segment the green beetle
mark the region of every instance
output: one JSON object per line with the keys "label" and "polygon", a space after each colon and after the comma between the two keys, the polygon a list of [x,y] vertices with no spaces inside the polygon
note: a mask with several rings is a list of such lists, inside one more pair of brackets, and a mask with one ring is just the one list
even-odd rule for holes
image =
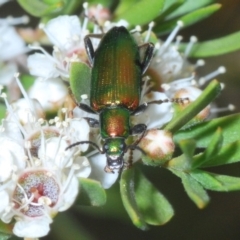
{"label": "green beetle", "polygon": [[[99,122],[94,119],[88,119],[91,126],[99,126],[100,130],[100,134],[103,141],[102,150],[94,143],[90,141],[83,141],[74,143],[67,148],[68,149],[79,144],[89,143],[95,146],[101,153],[106,155],[107,163],[104,171],[112,172],[116,169],[120,170],[124,167],[124,162],[123,158],[125,153],[129,150],[140,149],[137,145],[143,136],[147,128],[145,124],[140,124],[130,127],[130,116],[141,113],[147,108],[148,103],[140,104],[142,77],[149,65],[153,54],[154,46],[152,43],[147,43],[141,46],[138,46],[132,36],[124,26],[119,27],[114,27],[107,32],[102,39],[97,49],[94,51],[90,36],[86,36],[84,40],[86,49],[92,69],[91,77],[90,100],[90,106],[80,103],[79,107],[86,112],[99,114]],[[126,145],[125,141],[130,135],[141,134],[141,138],[131,145]],[[141,59],[140,55],[140,48],[145,48],[144,55]]]}

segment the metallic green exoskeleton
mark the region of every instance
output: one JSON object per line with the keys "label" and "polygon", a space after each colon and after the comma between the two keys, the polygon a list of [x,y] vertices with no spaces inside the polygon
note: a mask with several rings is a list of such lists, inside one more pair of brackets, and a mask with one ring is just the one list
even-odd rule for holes
{"label": "metallic green exoskeleton", "polygon": [[[85,143],[91,143],[102,153],[106,154],[107,162],[105,171],[111,172],[115,169],[122,169],[124,164],[123,155],[130,149],[139,149],[137,145],[139,141],[131,145],[126,145],[125,141],[129,135],[138,134],[144,134],[146,128],[146,124],[139,124],[133,127],[130,126],[130,116],[144,111],[147,107],[147,103],[140,105],[141,88],[142,76],[148,67],[152,58],[154,46],[150,42],[138,47],[132,36],[125,27],[114,27],[105,34],[96,50],[94,50],[90,39],[91,35],[85,37],[85,46],[89,59],[90,64],[92,67],[90,95],[90,106],[80,103],[79,107],[87,112],[99,114],[99,121],[92,119],[88,119],[90,124],[99,126],[100,130],[100,134],[103,141],[102,151],[95,143],[88,141],[77,142],[67,148]],[[145,49],[143,58],[140,57],[140,51],[141,48]]]}

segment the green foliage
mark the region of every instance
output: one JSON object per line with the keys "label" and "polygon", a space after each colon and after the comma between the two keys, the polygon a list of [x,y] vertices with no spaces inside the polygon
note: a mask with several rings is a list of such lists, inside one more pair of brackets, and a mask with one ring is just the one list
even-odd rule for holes
{"label": "green foliage", "polygon": [[[240,49],[240,40],[239,42],[240,36],[240,32],[235,32],[237,33],[230,34],[224,37],[199,43],[194,44],[194,45],[190,54],[189,57],[198,58],[214,56],[224,54],[235,51]],[[186,48],[186,44],[181,44],[180,49],[181,50],[185,49]]]}
{"label": "green foliage", "polygon": [[12,225],[12,223],[8,224],[4,223],[5,222],[0,221],[0,240],[5,240],[10,238],[12,234],[13,223]]}
{"label": "green foliage", "polygon": [[97,206],[101,206],[105,204],[106,202],[106,195],[105,191],[102,187],[100,183],[91,179],[80,178],[80,193],[76,201],[79,205]]}
{"label": "green foliage", "polygon": [[69,82],[70,82],[70,87],[73,94],[78,103],[79,102],[81,101],[81,95],[86,94],[89,96],[90,92],[90,80],[91,74],[90,69],[86,64],[79,62],[73,62],[71,66]]}
{"label": "green foliage", "polygon": [[[208,172],[204,168],[240,162],[240,114],[213,119],[202,123],[198,123],[191,121],[196,115],[216,98],[221,90],[220,84],[215,80],[208,85],[199,98],[178,114],[163,128],[173,133],[176,146],[180,148],[182,154],[166,162],[163,166],[181,179],[184,189],[191,200],[200,208],[204,208],[210,200],[207,190],[224,192],[240,190],[240,178]],[[208,17],[220,9],[221,5],[217,3],[213,4],[214,0],[203,0],[199,1],[189,0],[122,0],[118,1],[104,0],[90,0],[89,5],[100,3],[106,7],[115,6],[116,11],[112,12],[112,18],[116,21],[124,19],[129,22],[130,28],[136,25],[147,25],[150,21],[155,21],[154,34],[161,35],[171,31],[179,20],[183,21],[184,28]],[[162,225],[169,221],[174,214],[174,210],[168,201],[137,168],[122,171],[120,183],[120,193],[123,204],[134,225],[143,230],[147,229],[148,225]],[[73,0],[17,0],[20,5],[30,14],[44,21],[60,15],[75,13],[76,9],[80,9],[83,1]],[[224,37],[195,44],[189,56],[194,58],[216,56],[240,49],[240,31]],[[91,70],[86,64],[79,62],[74,62],[71,67],[69,83],[73,94],[77,102],[81,102],[81,95],[90,93],[90,82]],[[81,178],[80,183],[80,193],[76,201],[77,205],[98,206],[103,206],[107,200],[105,191],[99,182]],[[11,233],[11,226],[0,222],[0,239],[7,239]],[[21,79],[25,88],[30,88],[33,78],[24,74]],[[116,195],[109,197],[114,203],[110,208],[114,209],[110,214],[119,214],[115,204],[116,200]],[[0,117],[5,116],[5,106],[0,105]],[[157,41],[156,36],[152,33],[150,40],[155,43]],[[180,44],[180,51],[185,51],[187,44]]]}
{"label": "green foliage", "polygon": [[167,33],[175,27],[177,21],[182,21],[184,25],[184,27],[189,26],[195,23],[208,17],[218,10],[220,9],[221,5],[219,4],[214,4],[200,9],[198,9],[183,16],[178,18],[167,21],[161,24],[156,25],[156,26],[154,29],[155,32],[160,35],[163,34]]}
{"label": "green foliage", "polygon": [[174,116],[172,120],[164,127],[164,130],[170,131],[170,132],[174,133],[181,128],[186,124],[203,109],[217,97],[221,90],[221,85],[215,80],[213,80],[205,89],[199,97],[181,112]]}
{"label": "green foliage", "polygon": [[18,2],[24,10],[33,16],[42,18],[46,21],[54,17],[56,17],[60,15],[69,14],[73,13],[76,9],[77,8],[82,5],[83,1],[79,0],[43,0],[45,1],[37,0],[17,0]]}
{"label": "green foliage", "polygon": [[147,229],[147,224],[154,225],[162,225],[169,221],[173,217],[174,211],[172,207],[168,201],[146,178],[139,170],[135,169],[128,169],[123,172],[121,177],[120,186],[121,195],[124,206],[134,224],[139,228],[143,230]]}
{"label": "green foliage", "polygon": [[162,0],[157,0],[159,1],[153,0],[144,0],[136,1],[130,0],[132,1],[126,0],[122,0],[120,1],[119,10],[118,8],[116,14],[116,19],[117,21],[121,19],[123,19],[129,22],[131,26],[139,24],[146,24],[148,23],[158,16],[162,9],[164,5],[164,1]]}

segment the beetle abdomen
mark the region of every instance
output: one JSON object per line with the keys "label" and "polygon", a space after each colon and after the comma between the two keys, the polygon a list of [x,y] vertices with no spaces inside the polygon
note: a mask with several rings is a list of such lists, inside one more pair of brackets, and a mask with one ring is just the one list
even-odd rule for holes
{"label": "beetle abdomen", "polygon": [[115,27],[106,33],[95,53],[94,64],[92,69],[91,90],[90,100],[91,106],[95,111],[99,111],[107,106],[120,105],[125,107],[130,110],[134,110],[139,105],[139,101],[141,88],[141,69],[139,52],[138,47],[134,40],[127,30],[123,27]]}

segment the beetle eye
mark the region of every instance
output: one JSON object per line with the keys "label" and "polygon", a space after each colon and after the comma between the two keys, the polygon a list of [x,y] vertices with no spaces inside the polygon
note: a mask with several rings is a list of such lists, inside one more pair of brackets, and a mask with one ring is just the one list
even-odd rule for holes
{"label": "beetle eye", "polygon": [[104,145],[104,147],[105,149],[109,149],[109,146],[108,145]]}

